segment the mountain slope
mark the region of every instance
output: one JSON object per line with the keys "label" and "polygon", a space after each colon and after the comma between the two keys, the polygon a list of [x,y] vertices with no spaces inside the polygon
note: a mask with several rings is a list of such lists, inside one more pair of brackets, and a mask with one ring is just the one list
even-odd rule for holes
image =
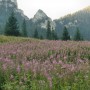
{"label": "mountain slope", "polygon": [[54,21],[56,24],[56,30],[59,36],[61,37],[61,35],[63,31],[64,26],[66,26],[67,27],[71,37],[73,38],[74,35],[77,27],[79,28],[81,33],[85,40],[90,40],[90,7],[88,7],[75,13],[71,15],[71,14],[68,15],[62,18],[55,20]]}
{"label": "mountain slope", "polygon": [[24,14],[22,10],[18,9],[17,0],[1,0],[0,3],[0,33],[3,33],[4,32],[4,28],[7,21],[11,13],[14,12],[17,19],[19,23],[19,26],[21,26],[23,20],[26,19],[28,22],[29,20],[30,19],[26,16]]}
{"label": "mountain slope", "polygon": [[32,32],[29,32],[29,35],[33,36],[33,35],[36,28],[39,34],[39,36],[47,37],[46,36],[46,32],[47,24],[48,19],[51,23],[51,27],[54,27],[54,24],[52,20],[50,20],[52,19],[48,17],[42,10],[38,10],[32,19],[31,18],[29,24],[30,22],[30,31]]}

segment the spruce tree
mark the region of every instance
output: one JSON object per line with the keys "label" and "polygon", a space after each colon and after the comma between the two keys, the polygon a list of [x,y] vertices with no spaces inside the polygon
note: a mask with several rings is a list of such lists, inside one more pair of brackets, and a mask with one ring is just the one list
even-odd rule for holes
{"label": "spruce tree", "polygon": [[57,35],[57,33],[55,33],[54,36],[54,40],[58,40],[59,39]]}
{"label": "spruce tree", "polygon": [[50,21],[48,21],[47,24],[47,32],[46,34],[47,36],[46,35],[47,39],[51,40],[52,35],[51,34],[51,28]]}
{"label": "spruce tree", "polygon": [[41,34],[40,39],[43,40],[43,36]]}
{"label": "spruce tree", "polygon": [[19,36],[20,35],[19,30],[18,23],[16,18],[14,14],[14,12],[12,12],[9,18],[7,24],[6,22],[5,31],[5,35],[12,36]]}
{"label": "spruce tree", "polygon": [[27,28],[25,19],[24,18],[22,25],[22,36],[27,37]]}
{"label": "spruce tree", "polygon": [[38,38],[39,36],[38,37],[38,33],[37,29],[35,29],[34,34],[34,38]]}
{"label": "spruce tree", "polygon": [[51,31],[52,35],[52,40],[58,40],[58,38],[57,34],[53,28],[52,29],[52,33]]}
{"label": "spruce tree", "polygon": [[66,41],[69,40],[70,40],[70,36],[66,27],[64,27],[62,38],[62,40]]}
{"label": "spruce tree", "polygon": [[79,29],[80,28],[77,28],[74,38],[75,41],[81,41],[82,39]]}
{"label": "spruce tree", "polygon": [[52,32],[52,40],[56,39],[55,38],[55,32],[53,28],[51,34]]}

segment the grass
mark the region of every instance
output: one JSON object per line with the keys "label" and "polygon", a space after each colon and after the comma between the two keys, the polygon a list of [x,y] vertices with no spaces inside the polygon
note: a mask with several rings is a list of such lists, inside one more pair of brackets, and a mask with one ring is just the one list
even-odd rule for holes
{"label": "grass", "polygon": [[0,38],[0,43],[7,43],[11,42],[9,43],[13,42],[11,43],[16,42],[14,43],[18,42],[22,42],[33,41],[31,40],[35,41],[33,40],[37,41],[37,39],[30,38],[20,37],[9,36],[5,36],[1,35]]}

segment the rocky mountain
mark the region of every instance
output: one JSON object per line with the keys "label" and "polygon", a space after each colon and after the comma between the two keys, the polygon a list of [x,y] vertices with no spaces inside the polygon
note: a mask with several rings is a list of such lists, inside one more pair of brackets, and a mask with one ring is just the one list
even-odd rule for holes
{"label": "rocky mountain", "polygon": [[29,32],[29,36],[31,33],[31,37],[34,33],[35,29],[37,29],[40,37],[42,35],[44,38],[46,35],[46,31],[47,23],[48,19],[51,23],[51,27],[54,28],[55,28],[54,25],[54,23],[51,18],[48,17],[42,10],[38,10],[32,19],[30,19],[30,31],[32,32]]}
{"label": "rocky mountain", "polygon": [[13,12],[14,12],[17,19],[19,23],[20,29],[21,27],[21,25],[24,19],[26,19],[28,23],[29,19],[27,16],[25,16],[22,10],[18,9],[17,0],[0,0],[0,33],[2,34],[4,31],[4,27],[9,17],[13,10]]}
{"label": "rocky mountain", "polygon": [[81,34],[85,40],[90,40],[90,7],[88,7],[84,9],[77,12],[73,14],[69,14],[65,16],[58,19],[52,21],[51,18],[48,17],[42,10],[38,10],[37,12],[31,20],[30,18],[30,30],[32,33],[31,32],[32,36],[36,27],[37,28],[39,33],[39,35],[43,35],[45,38],[46,31],[46,27],[48,19],[50,22],[51,20],[51,25],[53,29],[54,27],[57,33],[59,38],[61,38],[63,31],[64,26],[66,26],[70,34],[70,36],[73,40],[76,31],[78,27],[80,30],[80,32]]}
{"label": "rocky mountain", "polygon": [[30,19],[26,16],[24,14],[22,10],[18,8],[17,0],[0,0],[0,34],[3,34],[4,32],[4,28],[7,21],[12,12],[14,12],[17,19],[19,23],[20,31],[21,29],[23,20],[25,19],[26,21],[27,28],[28,36],[31,36],[32,37],[36,28],[37,28],[37,29],[39,33],[39,35],[41,35],[45,37],[46,35],[46,27],[48,19],[49,20],[49,22],[50,20],[53,27],[53,23],[51,19],[51,18],[48,17],[42,10],[38,10],[37,12],[32,19]]}
{"label": "rocky mountain", "polygon": [[90,40],[90,6],[88,7],[73,14],[69,14],[59,19],[55,20],[54,21],[56,25],[55,29],[56,27],[56,32],[57,32],[59,37],[61,37],[63,30],[64,26],[66,26],[67,27],[71,37],[73,38],[76,31],[76,28],[79,28],[82,35],[85,40]]}
{"label": "rocky mountain", "polygon": [[33,36],[35,29],[37,29],[39,34],[39,36],[43,35],[41,36],[46,37],[46,30],[47,22],[48,20],[51,22],[51,26],[57,33],[59,38],[60,37],[62,36],[63,29],[65,25],[66,26],[70,34],[71,38],[73,38],[76,31],[76,28],[79,28],[80,29],[80,33],[81,33],[85,40],[90,40],[90,6],[73,14],[69,14],[63,17],[52,21],[52,19],[45,14],[42,10],[38,10],[36,14],[35,14],[33,18],[30,19],[26,16],[24,14],[22,10],[18,8],[17,0],[0,0],[0,34],[3,34],[4,32],[4,28],[8,18],[12,12],[13,10],[14,12],[16,17],[19,23],[20,31],[21,29],[22,23],[25,18],[26,21],[28,36]]}

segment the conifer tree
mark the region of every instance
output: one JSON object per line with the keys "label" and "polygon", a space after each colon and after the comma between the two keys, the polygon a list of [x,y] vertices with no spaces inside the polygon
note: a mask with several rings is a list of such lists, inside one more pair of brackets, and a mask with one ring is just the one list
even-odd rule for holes
{"label": "conifer tree", "polygon": [[77,28],[74,38],[75,41],[79,41],[84,40],[82,38],[84,37],[81,37],[81,35],[79,29],[80,28]]}
{"label": "conifer tree", "polygon": [[37,29],[35,29],[34,34],[34,38],[39,38]]}
{"label": "conifer tree", "polygon": [[70,40],[70,36],[66,27],[64,27],[62,38],[62,40],[66,41],[69,40]]}
{"label": "conifer tree", "polygon": [[47,36],[46,35],[47,39],[51,40],[52,35],[51,34],[51,28],[50,21],[48,21],[47,24],[47,32],[46,34]]}
{"label": "conifer tree", "polygon": [[22,25],[22,36],[27,37],[27,28],[25,19],[24,18]]}
{"label": "conifer tree", "polygon": [[57,35],[57,33],[55,33],[54,36],[54,40],[58,40],[59,39]]}
{"label": "conifer tree", "polygon": [[53,28],[51,34],[52,32],[52,40],[54,40],[55,36],[55,32]]}
{"label": "conifer tree", "polygon": [[18,23],[16,18],[14,14],[14,12],[12,12],[9,18],[7,24],[6,22],[5,31],[5,35],[12,36],[19,36],[20,35],[19,30]]}
{"label": "conifer tree", "polygon": [[43,36],[41,34],[40,39],[43,40]]}
{"label": "conifer tree", "polygon": [[51,31],[52,35],[52,40],[58,40],[58,38],[57,34],[53,28],[52,29],[52,33]]}

